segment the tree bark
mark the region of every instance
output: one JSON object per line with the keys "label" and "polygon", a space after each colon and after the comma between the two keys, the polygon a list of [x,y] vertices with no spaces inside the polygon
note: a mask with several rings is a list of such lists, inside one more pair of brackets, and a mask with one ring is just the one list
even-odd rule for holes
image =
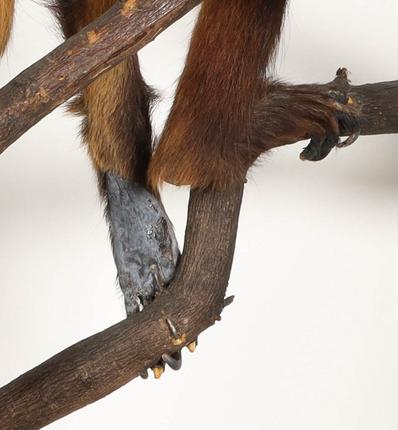
{"label": "tree bark", "polygon": [[29,129],[57,107],[84,88],[97,77],[143,47],[174,22],[198,4],[200,0],[125,0],[118,2],[107,12],[19,75],[0,90],[0,154]]}
{"label": "tree bark", "polygon": [[[157,35],[198,4],[201,0],[154,0],[150,2],[146,0],[127,0],[118,3],[102,16],[33,65],[24,71],[0,90],[0,154],[29,129],[61,104],[83,89],[98,76],[141,48],[154,39]],[[398,133],[398,81],[377,83],[354,86],[347,84],[346,90],[362,104],[361,131],[363,135],[372,134]],[[324,91],[330,87],[331,83],[309,85],[313,90]]]}
{"label": "tree bark", "polygon": [[[243,185],[224,192],[208,191],[191,193],[184,252],[175,279],[168,290],[140,313],[67,349],[0,389],[0,429],[32,430],[40,428],[107,395],[139,375],[142,370],[154,364],[163,353],[173,353],[192,340],[218,319],[224,305],[224,298],[231,267],[243,189]],[[199,0],[126,0],[118,3],[105,14],[13,80],[0,91],[0,153],[9,147],[15,140],[59,105],[84,88],[102,73],[137,51],[173,22],[198,4]],[[362,134],[398,133],[398,81],[350,87],[348,82],[343,83],[348,93],[361,103],[362,114],[360,119]],[[332,84],[310,86],[320,91],[327,91]],[[176,326],[178,337],[170,331],[170,322]]]}
{"label": "tree bark", "polygon": [[[233,256],[243,189],[243,185],[226,192],[205,191],[201,192],[193,191],[190,198],[184,252],[175,279],[169,288],[152,304],[139,313],[67,349],[0,389],[0,429],[36,430],[109,394],[139,375],[142,371],[155,363],[164,352],[173,353],[194,339],[217,320],[222,312]],[[178,336],[172,334],[167,320],[171,321],[177,330]]]}
{"label": "tree bark", "polygon": [[[348,79],[348,71],[344,67],[337,70],[335,79],[329,83],[325,84],[310,84],[298,85],[298,87],[321,93],[326,93],[331,90],[337,90],[354,99],[360,108],[359,120],[360,120],[361,135],[398,134],[398,81],[382,82],[371,84],[366,84],[353,87]],[[346,134],[346,130],[342,130],[342,134]]]}

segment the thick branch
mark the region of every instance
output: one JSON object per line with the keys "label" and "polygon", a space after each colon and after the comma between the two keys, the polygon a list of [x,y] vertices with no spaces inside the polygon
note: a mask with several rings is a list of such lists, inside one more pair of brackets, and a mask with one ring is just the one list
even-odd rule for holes
{"label": "thick branch", "polygon": [[[189,207],[184,253],[175,279],[170,288],[151,305],[132,317],[65,350],[44,363],[23,375],[0,390],[0,429],[32,430],[38,429],[105,396],[135,378],[143,369],[155,364],[153,359],[165,352],[173,352],[196,337],[215,322],[222,310],[232,262],[243,186],[227,192],[192,192]],[[173,338],[165,318],[174,322],[180,339]]]}
{"label": "thick branch", "polygon": [[117,2],[109,11],[26,70],[0,90],[0,154],[12,143],[54,109],[85,87],[97,77],[129,56],[135,53],[153,39],[161,32],[199,3],[199,0],[126,0]]}

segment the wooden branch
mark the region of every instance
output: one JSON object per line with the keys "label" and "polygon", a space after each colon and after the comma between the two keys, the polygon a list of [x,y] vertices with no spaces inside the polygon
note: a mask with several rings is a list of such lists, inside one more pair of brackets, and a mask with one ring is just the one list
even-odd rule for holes
{"label": "wooden branch", "polygon": [[[72,346],[0,389],[0,429],[36,430],[105,396],[135,378],[143,369],[155,364],[154,358],[159,357],[165,352],[173,352],[194,339],[218,319],[224,305],[224,299],[233,257],[243,185],[227,192],[191,192],[184,251],[174,283],[155,302],[140,313]],[[173,322],[179,334],[178,339],[172,336],[166,318]]]}
{"label": "wooden branch", "polygon": [[33,65],[24,71],[0,90],[0,154],[29,129],[58,106],[76,94],[104,72],[136,52],[157,36],[161,32],[198,4],[201,0],[125,0],[117,2],[109,11]]}
{"label": "wooden branch", "polygon": [[[164,353],[174,352],[193,339],[217,320],[221,312],[232,262],[243,186],[224,192],[192,192],[190,202],[184,251],[176,277],[170,288],[142,312],[69,348],[0,389],[0,428],[26,430],[38,429],[105,396],[134,378],[145,368],[152,365]],[[0,154],[20,136],[55,108],[85,87],[102,73],[137,51],[173,22],[198,4],[199,0],[127,0],[119,2],[103,16],[22,73],[0,91]],[[397,133],[398,129],[397,111],[398,81],[350,87],[349,91],[362,103],[361,129],[363,134]],[[180,335],[177,339],[171,334],[167,320],[173,321]],[[311,86],[325,91],[327,86]]]}
{"label": "wooden branch", "polygon": [[[201,0],[154,0],[150,2],[146,0],[124,0],[116,3],[110,10],[46,56],[24,71],[0,90],[0,154],[6,150],[13,142],[58,106],[80,91],[96,78],[153,40],[157,35],[198,4]],[[398,133],[397,109],[398,81],[388,82],[349,87],[349,91],[353,93],[363,105],[361,123],[362,134]],[[308,85],[313,89],[324,91],[330,84],[324,85]]]}
{"label": "wooden branch", "polygon": [[[312,84],[298,85],[298,87],[321,93],[326,93],[330,90],[338,90],[353,98],[359,105],[361,109],[360,120],[361,135],[393,134],[398,133],[398,81],[383,82],[354,86],[350,85],[348,78],[348,72],[344,67],[337,70],[335,79],[331,82],[326,84]],[[347,134],[344,130],[342,134]]]}
{"label": "wooden branch", "polygon": [[359,102],[362,107],[362,111],[360,119],[361,135],[368,135],[391,134],[398,133],[398,81],[391,81],[372,84],[367,84],[359,86],[350,86],[349,93]]}

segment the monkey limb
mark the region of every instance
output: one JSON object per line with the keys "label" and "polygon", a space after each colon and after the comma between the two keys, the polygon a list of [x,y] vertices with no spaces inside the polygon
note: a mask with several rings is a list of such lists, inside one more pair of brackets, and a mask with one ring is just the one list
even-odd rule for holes
{"label": "monkey limb", "polygon": [[[152,91],[145,83],[141,74],[137,55],[134,55],[104,74],[87,87],[70,105],[70,110],[74,113],[83,116],[82,137],[98,176],[100,190],[106,206],[106,216],[109,223],[113,252],[118,273],[118,279],[124,298],[127,317],[139,311],[153,299],[173,278],[179,254],[177,242],[170,222],[162,206],[155,197],[156,192],[147,186],[147,172],[152,146],[152,132],[150,118],[150,105],[154,96]],[[66,38],[70,37],[103,13],[114,4],[116,0],[85,0],[81,1],[55,0],[52,5]],[[164,371],[164,362],[168,362],[169,357],[165,356],[154,369],[155,377]],[[181,365],[181,354],[174,361],[170,361],[171,367],[176,368]]]}
{"label": "monkey limb", "polygon": [[153,186],[163,181],[200,188],[211,186],[222,188],[245,178],[247,170],[259,154],[259,149],[252,145],[248,136],[250,120],[257,97],[260,79],[272,57],[280,35],[287,0],[231,0],[227,2],[216,0],[204,0],[203,4],[193,36],[185,67],[178,86],[174,103],[159,144],[155,151],[150,168],[150,179]]}
{"label": "monkey limb", "polygon": [[[153,186],[165,181],[180,185],[190,185],[195,188],[215,187],[221,189],[242,181],[245,177],[248,169],[261,153],[274,147],[311,138],[311,143],[302,155],[302,159],[319,160],[325,157],[334,146],[343,146],[339,141],[340,127],[352,131],[354,137],[358,125],[356,108],[331,96],[296,88],[266,79],[265,73],[279,39],[286,5],[286,0],[231,0],[227,3],[216,0],[205,0],[193,36],[191,46],[176,94],[175,101],[158,146],[153,156],[150,168],[150,179]],[[352,142],[352,136],[345,144]]]}
{"label": "monkey limb", "polygon": [[[360,133],[359,117],[360,113],[360,107],[350,96],[340,89],[336,90],[328,89],[323,92],[309,86],[291,85],[275,81],[268,81],[264,87],[264,93],[260,97],[254,109],[250,129],[250,136],[251,144],[263,151],[304,140],[311,139],[309,144],[302,152],[300,156],[301,160],[319,161],[325,158],[334,147],[344,147],[353,143],[358,137]],[[340,141],[340,130],[350,134],[345,141]]]}
{"label": "monkey limb", "polygon": [[[150,120],[150,105],[153,95],[151,89],[145,84],[140,71],[138,59],[135,54],[104,74],[87,87],[70,105],[70,110],[74,113],[83,116],[82,135],[95,169],[100,174],[110,171],[122,177],[146,186],[146,172],[151,152],[152,136]],[[70,37],[103,13],[114,4],[115,0],[84,0],[80,1],[54,0],[52,7],[58,18],[64,34],[66,38]]]}
{"label": "monkey limb", "polygon": [[10,37],[13,21],[14,16],[15,0],[2,0],[0,4],[0,56],[3,54],[5,50]]}
{"label": "monkey limb", "polygon": [[133,184],[112,173],[107,173],[105,177],[108,203],[108,215],[115,259],[118,270],[118,277],[124,295],[126,311],[129,316],[138,311],[153,300],[155,294],[161,291],[173,278],[179,255],[179,251],[172,226],[162,206],[155,197],[139,184]]}

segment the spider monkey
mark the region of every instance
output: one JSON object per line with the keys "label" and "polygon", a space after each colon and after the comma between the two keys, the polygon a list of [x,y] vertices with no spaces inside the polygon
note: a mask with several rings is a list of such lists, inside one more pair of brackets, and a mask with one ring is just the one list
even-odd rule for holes
{"label": "spider monkey", "polygon": [[[273,147],[310,138],[311,142],[302,154],[302,158],[317,160],[324,158],[339,141],[340,124],[354,131],[356,124],[349,107],[325,95],[314,94],[302,89],[271,81],[265,74],[280,38],[287,0],[204,0],[193,35],[185,67],[178,86],[173,106],[159,143],[151,159],[151,141],[150,107],[153,93],[143,80],[136,55],[127,59],[95,80],[70,105],[71,111],[83,116],[82,136],[98,175],[101,193],[106,202],[116,264],[128,314],[135,312],[152,300],[156,291],[172,278],[179,253],[171,226],[159,203],[153,197],[162,181],[199,188],[212,187],[222,189],[244,180],[248,169],[261,153]],[[70,37],[110,8],[117,0],[50,0],[65,37]],[[155,228],[154,237],[166,237],[167,241],[156,248],[139,230],[138,224],[149,220],[136,220],[143,205],[157,209],[150,222]],[[10,32],[13,16],[14,0],[0,0],[0,54],[4,51]],[[171,367],[178,368],[181,361],[179,353],[175,357],[165,356],[165,360]],[[159,375],[163,370],[163,363],[159,362],[156,368]],[[137,274],[144,264],[145,274]]]}

